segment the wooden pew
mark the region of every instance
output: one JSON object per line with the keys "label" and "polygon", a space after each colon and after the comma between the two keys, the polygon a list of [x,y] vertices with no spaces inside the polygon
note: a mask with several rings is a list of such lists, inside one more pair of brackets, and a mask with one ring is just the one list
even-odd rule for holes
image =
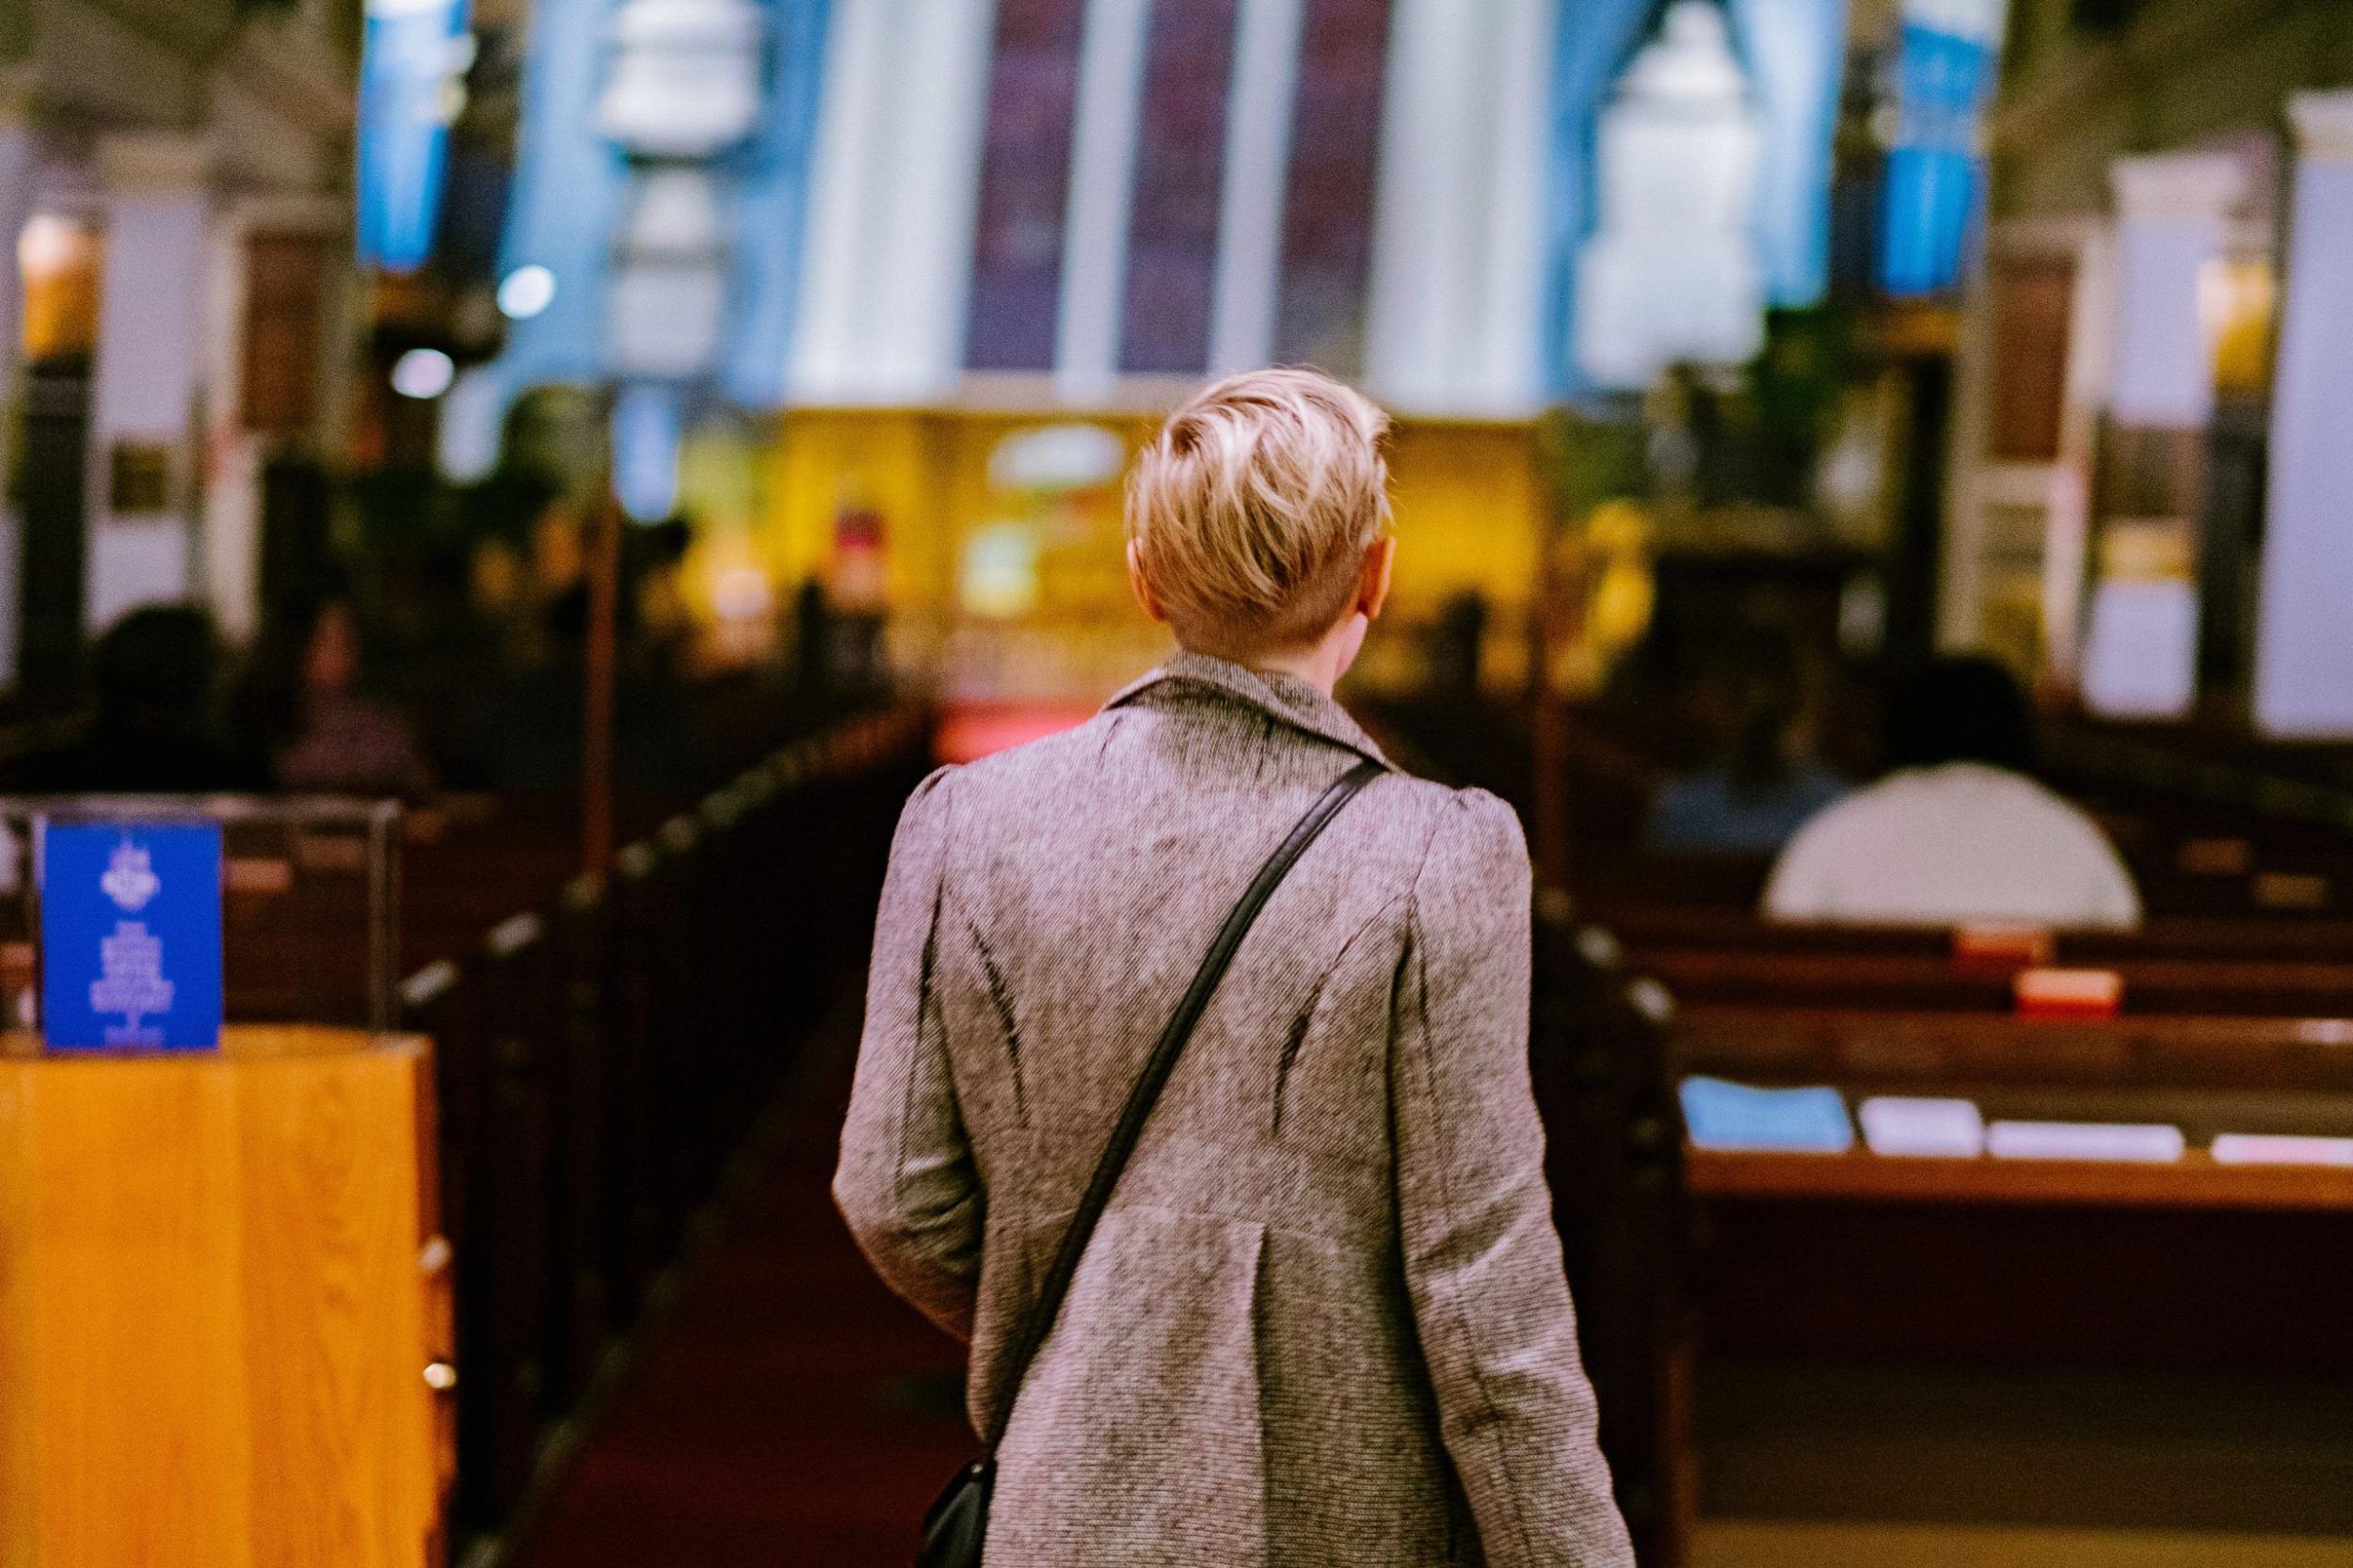
{"label": "wooden pew", "polygon": [[[1751,908],[1712,904],[1675,904],[1661,900],[1623,902],[1607,910],[1607,928],[1637,954],[1655,949],[1725,950],[1773,952],[1846,952],[1951,958],[1957,947],[1954,928],[1789,924],[1764,920]],[[2134,932],[2053,932],[2051,961],[2064,965],[2096,966],[2123,959],[2158,957],[2353,960],[2353,920],[2180,916],[2154,918]]]}
{"label": "wooden pew", "polygon": [[1579,1320],[1580,1342],[1599,1404],[1602,1446],[1610,1463],[1618,1498],[1645,1568],[1678,1568],[1687,1560],[1696,1496],[1688,1455],[1691,1336],[1686,1244],[1689,1225],[1681,1170],[1683,1138],[1662,1025],[1668,1009],[1660,991],[1626,973],[1614,942],[1571,917],[1566,897],[1555,891],[1538,895],[1534,933],[1535,971],[1531,1016],[1531,1078],[1547,1135],[1547,1177]]}
{"label": "wooden pew", "polygon": [[2250,1368],[2333,1376],[2353,1370],[2353,1352],[2331,1306],[2353,1283],[2353,1170],[2217,1165],[2203,1150],[2221,1131],[2353,1136],[2353,1019],[2159,1016],[2071,1019],[1797,1007],[1695,1005],[1676,1016],[1676,1067],[1763,1084],[1832,1083],[1854,1104],[1872,1094],[1962,1096],[1992,1118],[2161,1122],[2181,1127],[2193,1152],[2175,1164],[1892,1158],[1694,1150],[1686,1155],[1690,1192],[1706,1213],[1710,1241],[1703,1275],[1711,1346],[1726,1354],[1991,1358],[2010,1363]]}
{"label": "wooden pew", "polygon": [[[1650,946],[1641,951],[1641,963],[1686,1001],[1893,1009],[2006,1012],[2013,1007],[2016,965],[1956,962],[1952,956],[1843,949],[1756,952],[1739,949],[1679,949]],[[2137,1014],[2215,1014],[2299,1017],[2353,1016],[2353,963],[2287,960],[2118,956],[2095,966],[2121,978],[2123,1012]]]}
{"label": "wooden pew", "polygon": [[[2110,817],[2156,918],[2138,935],[2061,935],[2056,962],[2126,968],[2125,1015],[2113,1020],[2016,1017],[2005,970],[1958,967],[1950,932],[1820,931],[1763,926],[1753,916],[1769,860],[1646,856],[1631,847],[1657,762],[1581,724],[1573,738],[1571,882],[1582,915],[1625,938],[1620,956],[1592,929],[1581,938],[1617,972],[1680,981],[1670,1075],[1700,1069],[1760,1084],[1832,1083],[1847,1094],[1967,1095],[1993,1116],[2149,1120],[2179,1125],[2199,1150],[2220,1130],[2353,1134],[2353,1023],[2344,988],[2353,959],[2353,814],[2324,822],[2312,796],[2245,789],[2222,810],[2178,780],[2086,788],[2085,798]],[[2167,1167],[1688,1152],[1678,1167],[1698,1239],[1688,1280],[1708,1358],[1748,1363],[1788,1358],[2016,1368],[2156,1368],[2345,1379],[2353,1369],[2341,1304],[2353,1297],[2353,1215],[2343,1172],[2220,1167],[2201,1153]],[[1524,794],[1494,772],[1506,749],[1484,742],[1441,760],[1440,776]],[[1652,1217],[1651,1243],[1680,1250],[1685,1231]],[[1865,1007],[1856,994],[1876,989],[1884,1002],[1911,999],[1933,1009]],[[1842,985],[1854,969],[1885,962],[1877,978]],[[1563,1234],[1581,1223],[1563,1201]]]}
{"label": "wooden pew", "polygon": [[1676,1070],[1709,1072],[1771,1082],[2070,1084],[2149,1089],[2291,1089],[2353,1093],[2353,1020],[2339,1018],[2249,1018],[2204,1016],[2031,1017],[1960,1013],[1911,1013],[1777,1005],[1688,1005],[1678,1008],[1673,1031]]}
{"label": "wooden pew", "polygon": [[[785,749],[618,854],[612,874],[549,888],[456,959],[427,967],[403,989],[408,1022],[440,1038],[442,1164],[449,1235],[456,1251],[460,1366],[455,1517],[460,1540],[499,1529],[532,1484],[551,1426],[576,1403],[617,1337],[628,1331],[790,1061],[792,1048],[861,977],[843,958],[865,933],[897,808],[928,760],[928,720],[909,711],[850,724],[838,733]],[[779,935],[798,924],[824,940],[780,947]],[[461,900],[460,918],[472,920],[479,900]]]}

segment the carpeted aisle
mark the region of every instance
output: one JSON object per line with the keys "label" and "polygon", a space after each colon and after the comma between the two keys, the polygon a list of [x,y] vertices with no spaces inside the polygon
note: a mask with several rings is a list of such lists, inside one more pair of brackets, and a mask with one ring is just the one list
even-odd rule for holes
{"label": "carpeted aisle", "polygon": [[958,1413],[962,1352],[874,1282],[833,1210],[826,1188],[847,1092],[849,1041],[835,1037],[817,1048],[833,1052],[790,1113],[775,1160],[730,1209],[724,1238],[692,1272],[683,1295],[616,1396],[586,1432],[584,1447],[509,1561],[519,1568],[897,1568],[909,1560],[917,1521],[934,1494],[974,1447]]}

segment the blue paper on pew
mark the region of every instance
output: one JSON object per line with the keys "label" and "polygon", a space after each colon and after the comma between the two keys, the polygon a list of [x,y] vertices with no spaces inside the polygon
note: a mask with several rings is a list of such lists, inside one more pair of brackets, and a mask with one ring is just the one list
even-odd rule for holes
{"label": "blue paper on pew", "polygon": [[1765,1089],[1701,1076],[1684,1078],[1679,1092],[1690,1143],[1703,1149],[1840,1154],[1849,1151],[1854,1144],[1853,1127],[1842,1096],[1834,1087]]}

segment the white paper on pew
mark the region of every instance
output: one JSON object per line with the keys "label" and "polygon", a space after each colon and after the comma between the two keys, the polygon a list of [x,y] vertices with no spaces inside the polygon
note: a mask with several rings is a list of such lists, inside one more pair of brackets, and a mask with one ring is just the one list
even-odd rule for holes
{"label": "white paper on pew", "polygon": [[1867,1145],[1874,1154],[1894,1157],[1932,1158],[1976,1158],[1985,1153],[1986,1132],[1982,1114],[1974,1102],[1960,1098],[1900,1096],[1876,1096],[1864,1100],[1858,1112]]}
{"label": "white paper on pew", "polygon": [[2353,1138],[2274,1135],[2218,1134],[2213,1142],[2210,1155],[2217,1163],[2233,1165],[2291,1165],[2353,1167]]}
{"label": "white paper on pew", "polygon": [[2164,1163],[2178,1161],[2185,1151],[2185,1140],[2180,1128],[2173,1126],[2057,1122],[1996,1121],[1988,1128],[1987,1148],[1995,1158],[2027,1160],[2062,1160]]}

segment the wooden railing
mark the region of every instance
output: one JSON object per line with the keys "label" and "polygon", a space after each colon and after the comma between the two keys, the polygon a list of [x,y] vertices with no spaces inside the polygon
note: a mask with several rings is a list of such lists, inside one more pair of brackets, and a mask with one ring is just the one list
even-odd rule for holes
{"label": "wooden railing", "polygon": [[1672,1008],[1663,990],[1628,970],[1615,939],[1575,917],[1565,894],[1545,889],[1536,901],[1530,1072],[1547,1137],[1547,1176],[1578,1319],[1580,1348],[1598,1400],[1602,1444],[1620,1504],[1644,1568],[1683,1568],[1697,1504],[1689,1434],[1694,1316],[1689,1294],[1690,1222],[1683,1175],[1684,1142],[1667,1048]]}
{"label": "wooden railing", "polygon": [[808,1036],[857,984],[896,812],[929,758],[929,724],[920,712],[899,711],[854,720],[772,756],[618,853],[608,876],[577,877],[498,922],[466,953],[422,968],[403,986],[403,1026],[436,1042],[441,1214],[456,1259],[453,1533],[459,1540],[501,1529],[524,1497],[552,1427],[580,1404],[601,1363],[641,1320],[650,1291]]}

